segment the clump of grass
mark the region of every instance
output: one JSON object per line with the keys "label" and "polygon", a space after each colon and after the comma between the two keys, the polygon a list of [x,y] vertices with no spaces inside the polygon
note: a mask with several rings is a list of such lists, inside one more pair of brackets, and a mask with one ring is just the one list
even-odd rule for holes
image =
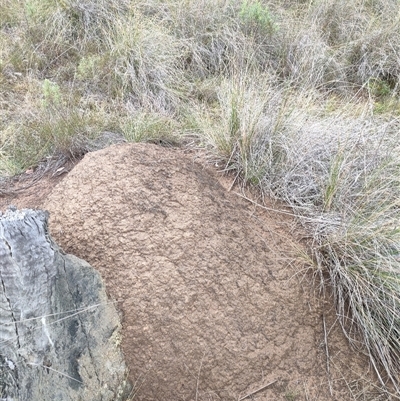
{"label": "clump of grass", "polygon": [[119,95],[128,99],[139,107],[160,112],[167,111],[174,111],[179,103],[180,89],[183,73],[179,67],[185,50],[184,43],[178,40],[169,34],[168,30],[152,21],[136,13],[129,20],[125,19],[115,20],[108,43],[109,59],[112,64],[113,78],[119,89]]}
{"label": "clump of grass", "polygon": [[37,166],[39,162],[48,157],[56,155],[62,156],[66,156],[71,159],[79,159],[90,150],[92,141],[107,127],[106,123],[93,114],[88,114],[71,111],[65,112],[61,111],[51,116],[40,113],[30,120],[14,126],[10,126],[8,131],[6,131],[7,139],[2,145],[2,161],[0,173],[8,176],[23,172],[31,167]]}
{"label": "clump of grass", "polygon": [[240,10],[239,15],[241,19],[250,31],[255,31],[259,30],[263,34],[272,33],[276,28],[273,18],[270,11],[267,6],[263,5],[259,0],[243,0]]}
{"label": "clump of grass", "polygon": [[122,124],[121,130],[123,136],[127,142],[149,142],[167,145],[177,145],[180,141],[179,130],[180,132],[180,126],[178,122],[169,117],[155,114],[149,114],[143,113],[127,119]]}
{"label": "clump of grass", "polygon": [[288,389],[285,393],[285,395],[284,396],[287,401],[296,401],[300,395],[298,391],[290,389]]}
{"label": "clump of grass", "polygon": [[[400,163],[398,143],[398,135],[392,132],[393,138],[379,138],[382,142],[376,145],[374,158],[370,153],[368,165],[358,165],[359,182],[353,179],[351,198],[347,199],[348,204],[341,203],[341,221],[337,228],[325,237],[320,237],[317,252],[329,267],[330,276],[342,325],[350,340],[354,342],[362,338],[374,367],[378,373],[383,369],[384,373],[380,377],[382,384],[389,380],[398,390],[398,379],[396,373],[400,371],[400,347],[397,339],[400,333],[400,272],[399,263],[400,241],[400,230],[398,214],[400,189],[398,174]],[[359,164],[361,160],[352,160]]]}
{"label": "clump of grass", "polygon": [[280,153],[279,146],[274,140],[276,125],[278,124],[281,95],[280,91],[276,91],[271,85],[273,78],[269,76],[257,77],[257,84],[252,75],[247,73],[239,74],[233,79],[223,80],[217,88],[217,101],[212,109],[198,112],[199,126],[203,133],[203,138],[205,145],[216,151],[219,156],[224,158],[226,165],[225,170],[234,170],[241,174],[245,180],[257,185],[274,162],[275,157],[285,157]]}
{"label": "clump of grass", "polygon": [[58,155],[73,159],[78,159],[92,148],[93,141],[105,130],[112,126],[112,119],[102,110],[79,110],[79,96],[73,92],[68,93],[66,89],[49,80],[45,80],[42,82],[33,80],[30,84],[37,90],[34,98],[27,97],[26,102],[19,112],[19,120],[7,125],[0,138],[0,146],[2,154],[2,160],[0,173],[7,176],[14,175],[34,166],[47,157]]}

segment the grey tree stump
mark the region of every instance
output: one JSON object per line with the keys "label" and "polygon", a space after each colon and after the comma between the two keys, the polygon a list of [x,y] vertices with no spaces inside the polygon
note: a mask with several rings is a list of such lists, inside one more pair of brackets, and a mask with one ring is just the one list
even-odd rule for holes
{"label": "grey tree stump", "polygon": [[0,400],[15,401],[80,400],[113,401],[126,399],[131,388],[126,380],[127,372],[119,346],[120,340],[120,321],[113,303],[108,300],[101,277],[88,263],[71,255],[65,255],[49,236],[47,223],[48,213],[41,211],[10,209],[0,217]]}

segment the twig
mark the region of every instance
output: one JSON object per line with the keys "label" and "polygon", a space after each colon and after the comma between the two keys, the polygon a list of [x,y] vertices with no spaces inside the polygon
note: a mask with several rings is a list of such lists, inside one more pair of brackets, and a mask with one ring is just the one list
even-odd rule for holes
{"label": "twig", "polygon": [[277,382],[277,380],[274,381],[267,384],[244,396],[239,399],[238,401],[241,401],[259,392],[268,387]]}
{"label": "twig", "polygon": [[239,175],[239,172],[238,172],[235,177],[228,190],[229,193],[232,189]]}
{"label": "twig", "polygon": [[324,313],[322,316],[323,321],[324,335],[324,341],[326,356],[326,365],[328,380],[330,395],[333,396],[333,394],[330,376],[330,365],[329,363],[330,359],[328,345],[327,334],[325,318]]}

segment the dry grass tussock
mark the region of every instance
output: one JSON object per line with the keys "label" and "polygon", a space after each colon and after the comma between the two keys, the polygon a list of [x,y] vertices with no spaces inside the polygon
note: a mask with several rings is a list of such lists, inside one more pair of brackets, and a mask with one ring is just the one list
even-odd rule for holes
{"label": "dry grass tussock", "polygon": [[400,299],[399,176],[400,158],[399,139],[400,15],[397,1],[299,1],[223,0],[198,1],[84,0],[3,0],[0,5],[0,172],[2,180],[55,158],[78,158],[113,141],[152,141],[171,144],[183,143],[188,136],[222,160],[227,170],[233,169],[248,182],[291,205],[309,234],[316,272],[327,272],[335,294],[338,314],[350,341],[367,352],[383,383],[398,386],[397,378],[400,371]]}

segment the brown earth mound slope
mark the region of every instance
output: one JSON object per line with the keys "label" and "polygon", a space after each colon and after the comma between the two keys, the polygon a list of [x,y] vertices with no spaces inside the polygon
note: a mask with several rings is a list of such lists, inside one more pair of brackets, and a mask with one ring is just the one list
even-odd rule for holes
{"label": "brown earth mound slope", "polygon": [[[123,348],[132,380],[136,387],[135,400],[151,401],[206,400],[237,400],[265,385],[275,382],[252,396],[258,400],[320,400],[341,399],[342,382],[330,380],[335,398],[330,397],[326,368],[326,355],[320,310],[312,296],[303,290],[289,262],[293,259],[293,246],[284,239],[284,232],[280,224],[288,224],[288,220],[279,221],[267,216],[260,216],[243,200],[223,188],[213,174],[178,151],[143,144],[115,146],[87,155],[52,192],[45,206],[51,212],[50,227],[52,235],[64,249],[86,260],[99,270],[112,297],[120,301],[119,306],[123,313]],[[358,369],[358,365],[343,339],[332,340],[331,354],[346,354],[346,369]]]}

